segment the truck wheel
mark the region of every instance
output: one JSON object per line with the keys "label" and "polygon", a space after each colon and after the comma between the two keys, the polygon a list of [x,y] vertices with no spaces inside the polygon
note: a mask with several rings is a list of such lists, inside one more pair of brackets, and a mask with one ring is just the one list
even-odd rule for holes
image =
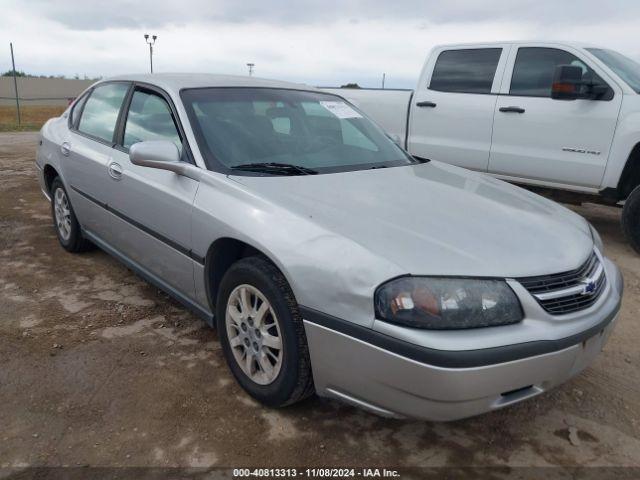
{"label": "truck wheel", "polygon": [[55,230],[61,246],[69,252],[76,253],[88,250],[92,248],[93,244],[82,236],[80,227],[63,184],[59,177],[56,177],[51,184],[51,207]]}
{"label": "truck wheel", "polygon": [[640,253],[640,186],[637,186],[631,193],[626,200],[622,212],[621,220],[623,232],[633,249],[638,253]]}
{"label": "truck wheel", "polygon": [[314,391],[309,354],[303,324],[293,292],[281,272],[265,258],[255,256],[242,259],[231,266],[222,279],[216,304],[217,329],[225,357],[232,373],[244,390],[257,400],[270,407],[282,407],[299,401],[311,395]]}

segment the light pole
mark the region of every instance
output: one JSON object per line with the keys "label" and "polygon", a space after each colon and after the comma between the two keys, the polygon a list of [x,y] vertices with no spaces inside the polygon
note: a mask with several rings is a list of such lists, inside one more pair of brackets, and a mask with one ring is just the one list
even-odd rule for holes
{"label": "light pole", "polygon": [[21,118],[19,98],[18,87],[17,82],[13,47],[12,43],[10,43],[10,47],[12,64],[13,82],[14,80],[15,95],[17,111],[18,125],[22,124],[21,123]]}
{"label": "light pole", "polygon": [[253,72],[253,69],[255,65],[254,63],[248,63],[246,64],[249,70],[249,76],[252,76]]}
{"label": "light pole", "polygon": [[153,45],[154,45],[157,38],[157,36],[156,35],[152,35],[150,40],[150,35],[148,34],[144,34],[144,37],[146,42],[149,46],[150,56],[150,72],[153,73]]}

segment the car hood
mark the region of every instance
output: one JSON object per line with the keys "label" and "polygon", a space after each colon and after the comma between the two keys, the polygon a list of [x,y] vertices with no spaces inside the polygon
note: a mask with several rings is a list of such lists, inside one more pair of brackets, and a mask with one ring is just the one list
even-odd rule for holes
{"label": "car hood", "polygon": [[265,200],[318,225],[333,234],[345,237],[397,266],[406,274],[516,277],[555,273],[577,268],[594,248],[588,224],[583,218],[558,204],[527,191],[488,176],[438,162],[430,162],[425,164],[330,174],[299,176],[235,176],[231,178]]}

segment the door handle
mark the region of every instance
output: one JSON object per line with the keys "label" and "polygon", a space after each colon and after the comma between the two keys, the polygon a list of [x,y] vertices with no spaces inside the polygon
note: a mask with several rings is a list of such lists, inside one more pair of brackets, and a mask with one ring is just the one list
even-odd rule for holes
{"label": "door handle", "polygon": [[69,156],[71,150],[71,146],[69,142],[63,142],[60,147],[60,148],[62,155],[67,156]]}
{"label": "door handle", "polygon": [[436,103],[429,101],[421,101],[416,103],[416,106],[421,107],[427,107],[434,108],[438,105]]}
{"label": "door handle", "polygon": [[498,111],[508,113],[508,112],[521,113],[519,114],[525,113],[525,109],[515,106],[510,106],[506,107],[500,107]]}
{"label": "door handle", "polygon": [[108,164],[108,172],[111,177],[116,180],[120,180],[122,176],[123,170],[121,165],[115,162],[112,162]]}

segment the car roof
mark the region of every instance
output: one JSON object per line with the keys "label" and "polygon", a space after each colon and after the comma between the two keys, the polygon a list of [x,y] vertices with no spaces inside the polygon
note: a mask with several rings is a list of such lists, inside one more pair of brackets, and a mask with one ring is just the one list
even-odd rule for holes
{"label": "car roof", "polygon": [[600,46],[582,42],[568,41],[556,40],[558,41],[550,40],[529,39],[525,40],[509,40],[501,41],[481,42],[446,44],[437,45],[436,48],[449,47],[447,48],[458,47],[475,47],[480,46],[503,45],[526,44],[557,45],[559,45],[577,48],[602,48]]}
{"label": "car roof", "polygon": [[155,73],[153,74],[133,74],[116,76],[103,79],[102,82],[115,81],[130,81],[147,83],[176,93],[183,89],[192,88],[221,87],[241,87],[274,88],[290,89],[312,91],[320,91],[308,85],[261,78],[251,76],[229,75],[201,73]]}

